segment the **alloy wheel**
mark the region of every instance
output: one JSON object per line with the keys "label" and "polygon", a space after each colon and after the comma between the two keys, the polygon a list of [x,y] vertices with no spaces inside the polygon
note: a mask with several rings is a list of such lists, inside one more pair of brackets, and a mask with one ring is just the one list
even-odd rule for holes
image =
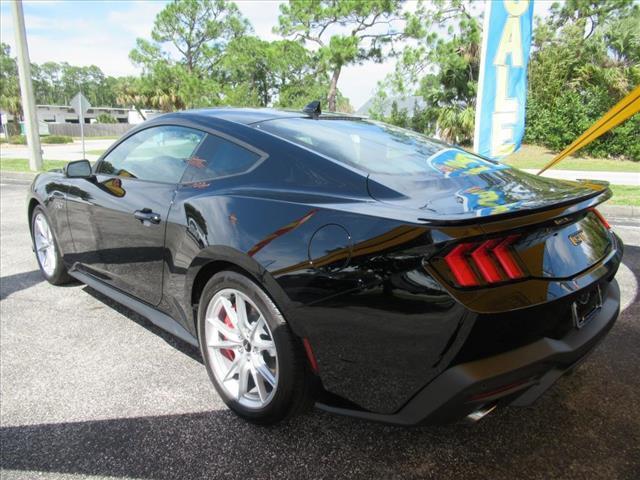
{"label": "alloy wheel", "polygon": [[265,407],[273,398],[278,386],[278,357],[272,333],[264,316],[255,304],[243,293],[235,289],[227,288],[216,293],[207,307],[205,330],[206,353],[209,363],[218,383],[228,396],[247,408],[258,409]]}
{"label": "alloy wheel", "polygon": [[46,217],[41,213],[37,213],[34,219],[33,226],[33,234],[36,252],[40,265],[42,269],[48,277],[51,277],[55,271],[57,262],[54,239]]}

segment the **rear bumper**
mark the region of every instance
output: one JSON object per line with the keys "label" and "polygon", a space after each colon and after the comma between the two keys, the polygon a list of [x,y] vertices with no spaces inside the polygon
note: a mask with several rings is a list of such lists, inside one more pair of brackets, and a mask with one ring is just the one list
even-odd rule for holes
{"label": "rear bumper", "polygon": [[620,292],[616,281],[612,280],[607,287],[600,310],[580,329],[574,329],[562,339],[543,338],[525,346],[490,357],[457,365],[447,369],[419,392],[399,411],[393,414],[383,414],[347,409],[320,404],[320,408],[332,412],[392,424],[409,426],[430,423],[445,423],[465,416],[478,409],[495,404],[523,406],[531,404],[547,390],[559,377],[576,366],[604,337],[616,321],[619,312]]}

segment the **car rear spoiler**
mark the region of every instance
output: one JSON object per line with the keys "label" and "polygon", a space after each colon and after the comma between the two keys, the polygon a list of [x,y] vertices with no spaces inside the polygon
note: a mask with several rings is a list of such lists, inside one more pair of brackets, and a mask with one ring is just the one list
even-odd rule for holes
{"label": "car rear spoiler", "polygon": [[[494,231],[534,224],[569,216],[595,207],[611,198],[612,192],[604,182],[580,181],[594,189],[593,192],[559,202],[542,205],[538,207],[524,208],[512,211],[485,216],[477,216],[468,213],[457,215],[441,215],[429,218],[418,218],[419,221],[427,225],[445,227],[450,226],[461,227],[482,225],[485,233],[487,233],[487,228]],[[498,222],[494,229],[490,227]]]}

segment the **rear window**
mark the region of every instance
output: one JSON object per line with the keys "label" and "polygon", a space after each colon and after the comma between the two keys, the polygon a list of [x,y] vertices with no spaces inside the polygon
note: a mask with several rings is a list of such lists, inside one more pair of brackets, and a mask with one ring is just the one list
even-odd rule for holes
{"label": "rear window", "polygon": [[182,180],[183,183],[188,183],[221,178],[246,172],[254,166],[261,158],[258,154],[233,143],[213,135],[207,135],[196,151],[187,161],[187,167]]}
{"label": "rear window", "polygon": [[427,160],[448,147],[443,144],[411,131],[368,120],[340,120],[296,118],[270,120],[257,124],[257,128],[311,149],[333,159],[353,166],[368,173],[387,174],[432,174],[438,172],[432,168]]}

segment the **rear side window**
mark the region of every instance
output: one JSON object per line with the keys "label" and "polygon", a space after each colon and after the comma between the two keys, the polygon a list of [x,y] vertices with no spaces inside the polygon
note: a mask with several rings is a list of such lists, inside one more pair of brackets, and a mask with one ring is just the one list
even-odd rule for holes
{"label": "rear side window", "polygon": [[213,135],[207,135],[197,150],[187,161],[187,167],[182,182],[186,183],[217,179],[246,172],[254,166],[261,158],[258,154],[242,147],[236,144]]}
{"label": "rear side window", "polygon": [[143,130],[126,139],[112,150],[98,165],[97,173],[127,177],[159,182],[178,183],[185,170],[186,163],[202,140],[205,134],[199,131],[188,128],[176,126],[158,126]]}

